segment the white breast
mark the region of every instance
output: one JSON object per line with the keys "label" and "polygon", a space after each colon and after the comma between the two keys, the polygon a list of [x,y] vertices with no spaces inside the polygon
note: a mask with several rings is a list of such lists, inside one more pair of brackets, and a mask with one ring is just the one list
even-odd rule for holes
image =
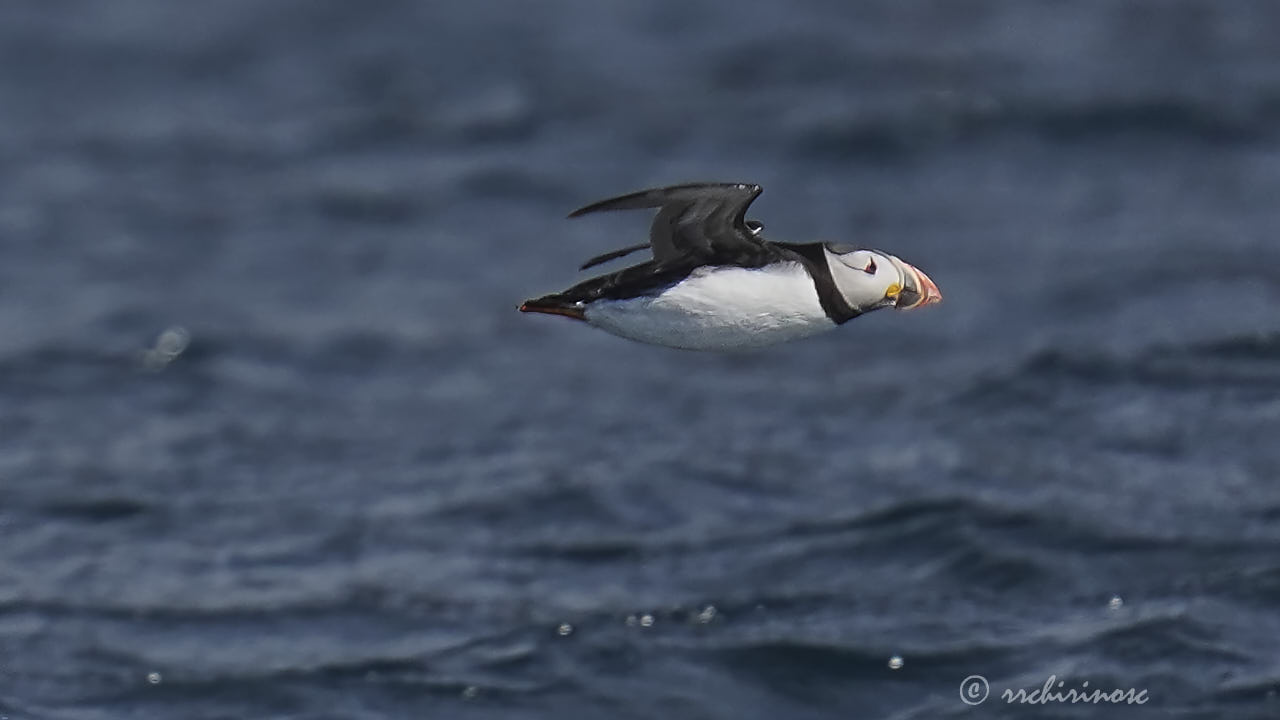
{"label": "white breast", "polygon": [[706,350],[729,350],[754,348],[813,335],[837,327],[822,309],[812,279],[799,263],[782,263],[757,269],[747,269],[728,266],[699,268],[682,282],[657,295],[623,300],[596,301],[584,310],[587,322],[610,333],[642,342],[687,349]]}

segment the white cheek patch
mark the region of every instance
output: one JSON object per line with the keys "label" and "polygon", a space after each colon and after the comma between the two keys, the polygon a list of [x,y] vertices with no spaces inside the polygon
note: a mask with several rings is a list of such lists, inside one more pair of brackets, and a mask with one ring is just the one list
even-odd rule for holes
{"label": "white cheek patch", "polygon": [[[885,295],[890,285],[890,281],[886,280],[886,274],[894,269],[891,261],[885,257],[875,257],[877,264],[877,272],[871,275],[862,269],[849,266],[837,256],[828,253],[826,258],[835,286],[850,307],[862,314],[885,306]],[[867,255],[878,255],[868,251]]]}

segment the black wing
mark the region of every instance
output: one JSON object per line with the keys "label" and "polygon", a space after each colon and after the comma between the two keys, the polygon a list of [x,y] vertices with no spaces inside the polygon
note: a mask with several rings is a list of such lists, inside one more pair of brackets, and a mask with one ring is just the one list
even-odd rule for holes
{"label": "black wing", "polygon": [[579,270],[585,270],[598,265],[620,258],[637,251],[650,247],[650,243],[646,242],[633,245],[593,257],[580,266]]}
{"label": "black wing", "polygon": [[[650,242],[644,242],[592,257],[580,266],[579,270],[586,270],[595,266],[600,265],[650,247]],[[746,220],[745,225],[754,236],[759,236],[763,229],[763,224],[754,220]]]}
{"label": "black wing", "polygon": [[[647,190],[604,200],[579,209],[570,214],[572,218],[599,211],[653,208],[660,208],[650,229],[650,243],[655,261],[661,263],[685,257],[707,260],[716,258],[755,257],[766,244],[745,220],[746,209],[763,190],[758,184],[687,184]],[[644,247],[637,245],[590,259],[583,267],[588,267],[617,258]]]}

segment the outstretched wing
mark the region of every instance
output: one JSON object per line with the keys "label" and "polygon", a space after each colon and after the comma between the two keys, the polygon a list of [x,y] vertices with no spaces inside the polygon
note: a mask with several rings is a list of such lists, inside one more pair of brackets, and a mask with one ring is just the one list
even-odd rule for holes
{"label": "outstretched wing", "polygon": [[[705,259],[757,253],[765,243],[745,220],[746,209],[763,190],[758,184],[687,184],[647,190],[604,200],[579,209],[570,214],[572,218],[599,211],[655,208],[659,210],[651,226],[649,243],[656,261],[660,263],[687,256]],[[639,244],[588,260],[584,268],[619,257],[645,247]]]}
{"label": "outstretched wing", "polygon": [[588,260],[580,266],[579,270],[585,270],[600,264],[606,263],[640,250],[650,247],[650,243],[646,242],[633,245],[596,256]]}

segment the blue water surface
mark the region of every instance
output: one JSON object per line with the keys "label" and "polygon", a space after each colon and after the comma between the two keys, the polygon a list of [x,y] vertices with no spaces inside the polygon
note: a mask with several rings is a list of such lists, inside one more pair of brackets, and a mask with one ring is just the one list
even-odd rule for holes
{"label": "blue water surface", "polygon": [[[64,0],[0,5],[0,717],[18,720],[285,718],[1275,718],[1280,705],[1280,4],[1227,0],[973,0],[541,2]],[[775,239],[839,241],[884,248],[927,270],[947,299],[926,312],[871,314],[827,335],[749,355],[700,354],[637,345],[558,318],[519,315],[518,302],[571,284],[582,259],[644,238],[643,213],[564,220],[565,212],[606,195],[693,179],[759,182],[767,190],[751,209]],[[1145,705],[1005,702],[1002,691],[1041,688],[1052,675],[1068,688],[1142,689]],[[983,675],[991,696],[977,708],[962,701],[962,680]]]}

